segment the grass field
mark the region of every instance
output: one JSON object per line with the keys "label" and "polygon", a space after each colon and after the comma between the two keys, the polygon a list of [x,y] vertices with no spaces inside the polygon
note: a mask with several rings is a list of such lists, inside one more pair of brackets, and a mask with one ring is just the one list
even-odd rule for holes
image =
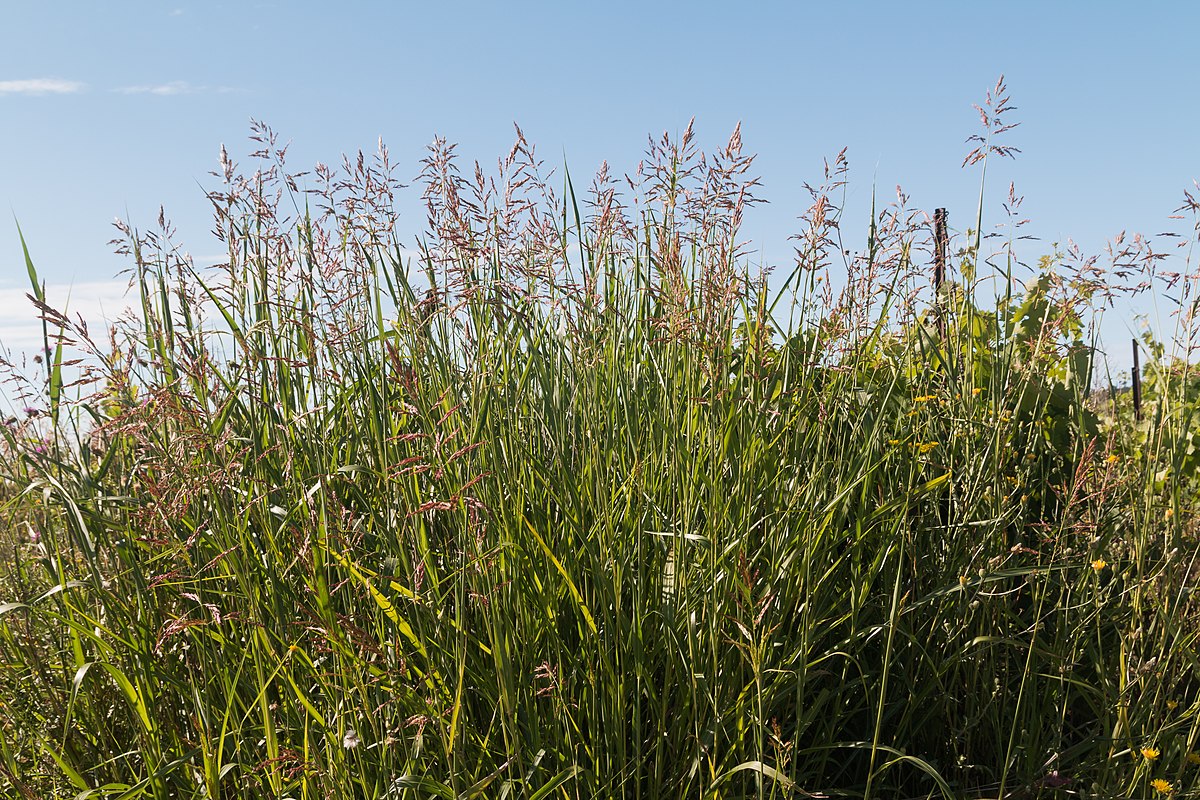
{"label": "grass field", "polygon": [[[588,191],[546,173],[522,136],[495,173],[461,174],[451,146],[436,142],[421,170],[429,214],[422,256],[407,259],[394,236],[393,169],[385,153],[293,179],[270,131],[258,126],[248,171],[224,157],[211,200],[228,263],[201,273],[178,253],[164,219],[154,231],[123,230],[140,314],[101,335],[44,306],[48,345],[28,410],[6,423],[0,453],[0,795],[17,798],[339,798],[1136,797],[1200,795],[1200,664],[1197,660],[1197,376],[1188,362],[1194,277],[1157,275],[1157,254],[1131,241],[1106,270],[1071,253],[1049,253],[1029,272],[1006,244],[984,259],[981,220],[952,240],[950,275],[935,293],[930,278],[931,227],[925,214],[883,201],[851,251],[838,204],[846,163],[832,160],[795,239],[795,262],[767,277],[739,250],[738,226],[754,199],[753,165],[739,139],[702,155],[692,134],[652,141],[641,171],[627,182],[601,173]],[[1149,341],[1139,421],[1127,392],[1110,392],[1093,354],[1093,318],[1112,292],[1136,291],[1143,280],[1180,300],[1180,348]],[[999,86],[968,167],[1005,155],[1003,90]]]}

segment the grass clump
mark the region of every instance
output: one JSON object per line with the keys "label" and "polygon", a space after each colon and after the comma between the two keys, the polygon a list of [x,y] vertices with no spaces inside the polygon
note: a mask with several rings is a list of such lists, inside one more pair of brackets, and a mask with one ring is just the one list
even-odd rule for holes
{"label": "grass clump", "polygon": [[[0,785],[9,796],[148,797],[931,797],[1133,796],[1191,791],[1200,755],[1196,671],[1194,427],[1191,361],[1156,360],[1140,423],[1120,404],[1097,403],[1089,315],[1112,285],[1068,254],[1055,254],[1022,286],[1011,248],[985,260],[977,227],[960,240],[953,279],[931,292],[922,254],[932,243],[926,219],[898,203],[872,216],[861,255],[844,255],[837,198],[847,165],[836,158],[804,219],[792,271],[773,280],[751,266],[736,237],[756,184],[738,132],[714,154],[699,154],[691,132],[653,142],[640,171],[620,184],[603,168],[589,191],[555,194],[523,135],[493,175],[461,176],[451,146],[437,140],[422,168],[429,227],[414,258],[396,240],[388,153],[292,176],[270,130],[256,126],[255,171],[244,174],[224,155],[212,201],[227,263],[202,274],[173,246],[165,220],[152,234],[123,230],[141,311],[97,345],[83,326],[37,300],[50,330],[43,402],[4,428],[5,591],[0,612]],[[1005,103],[997,91],[977,158],[1012,154],[993,141]],[[84,352],[81,400],[66,399],[71,350]],[[1153,251],[1125,255],[1153,267]]]}

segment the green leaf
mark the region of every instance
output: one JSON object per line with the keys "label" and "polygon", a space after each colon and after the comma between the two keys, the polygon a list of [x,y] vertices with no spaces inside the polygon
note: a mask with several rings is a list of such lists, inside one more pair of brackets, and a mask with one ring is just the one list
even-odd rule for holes
{"label": "green leaf", "polygon": [[523,521],[545,554],[551,561],[557,570],[567,583],[571,594],[584,617],[589,628],[593,634],[599,633],[594,618],[584,601],[581,593],[561,562],[553,553],[544,540],[527,518],[522,515]]}
{"label": "green leaf", "polygon": [[30,255],[26,241],[23,236],[19,223],[17,223],[17,227],[19,239],[23,253],[28,275],[34,296],[38,302],[45,302],[44,290]]}
{"label": "green leaf", "polygon": [[426,776],[404,775],[392,782],[387,793],[389,797],[393,795],[399,797],[402,789],[412,789],[448,800],[456,800],[455,793],[451,787]]}

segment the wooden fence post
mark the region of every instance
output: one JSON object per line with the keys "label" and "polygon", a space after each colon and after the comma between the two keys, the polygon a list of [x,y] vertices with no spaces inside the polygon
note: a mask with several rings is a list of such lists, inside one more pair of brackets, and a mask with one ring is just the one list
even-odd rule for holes
{"label": "wooden fence post", "polygon": [[939,294],[941,287],[945,280],[948,243],[947,223],[948,215],[945,208],[936,208],[934,214],[934,270],[933,283],[934,289],[933,310],[936,320],[936,325],[939,337],[945,339],[945,322],[943,318]]}
{"label": "wooden fence post", "polygon": [[934,285],[935,293],[939,290],[945,279],[946,262],[948,246],[947,222],[948,216],[946,208],[937,208],[934,214]]}
{"label": "wooden fence post", "polygon": [[1139,359],[1139,351],[1137,339],[1132,339],[1133,351],[1132,386],[1133,403],[1136,422],[1141,420],[1141,389]]}

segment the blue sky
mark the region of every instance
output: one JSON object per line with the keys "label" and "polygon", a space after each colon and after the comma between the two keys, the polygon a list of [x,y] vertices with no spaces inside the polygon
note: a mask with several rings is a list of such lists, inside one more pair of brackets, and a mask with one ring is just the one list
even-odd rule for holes
{"label": "blue sky", "polygon": [[[161,203],[198,261],[222,250],[210,236],[205,196],[222,142],[236,158],[249,152],[249,119],[262,119],[292,142],[289,161],[297,169],[386,141],[403,177],[415,176],[425,147],[438,132],[486,164],[507,152],[516,120],[550,165],[567,159],[574,175],[592,172],[604,158],[619,172],[634,168],[649,134],[682,130],[693,114],[701,145],[720,145],[740,120],[769,205],[756,207],[745,228],[766,263],[787,264],[796,217],[806,208],[802,183],[820,181],[822,160],[847,146],[852,170],[847,230],[851,244],[862,239],[873,182],[887,201],[901,183],[916,207],[948,206],[955,231],[974,222],[978,172],[960,168],[984,93],[1004,73],[1022,126],[1010,134],[1019,158],[994,165],[988,175],[994,211],[1014,180],[1036,241],[1022,251],[1032,261],[1068,236],[1093,253],[1120,230],[1159,233],[1200,171],[1195,32],[1200,29],[1200,5],[1192,3],[684,3],[255,3],[179,2],[73,2],[5,4],[5,40],[0,50],[0,206],[12,216],[0,225],[0,345],[22,345],[24,270],[13,217],[20,222],[41,275],[60,293],[74,283],[74,306],[91,316],[121,303],[112,278],[126,264],[109,251],[114,217],[151,227]],[[414,190],[402,203],[411,237],[419,232],[423,217]],[[1112,341],[1124,336],[1140,306],[1109,320]]]}

